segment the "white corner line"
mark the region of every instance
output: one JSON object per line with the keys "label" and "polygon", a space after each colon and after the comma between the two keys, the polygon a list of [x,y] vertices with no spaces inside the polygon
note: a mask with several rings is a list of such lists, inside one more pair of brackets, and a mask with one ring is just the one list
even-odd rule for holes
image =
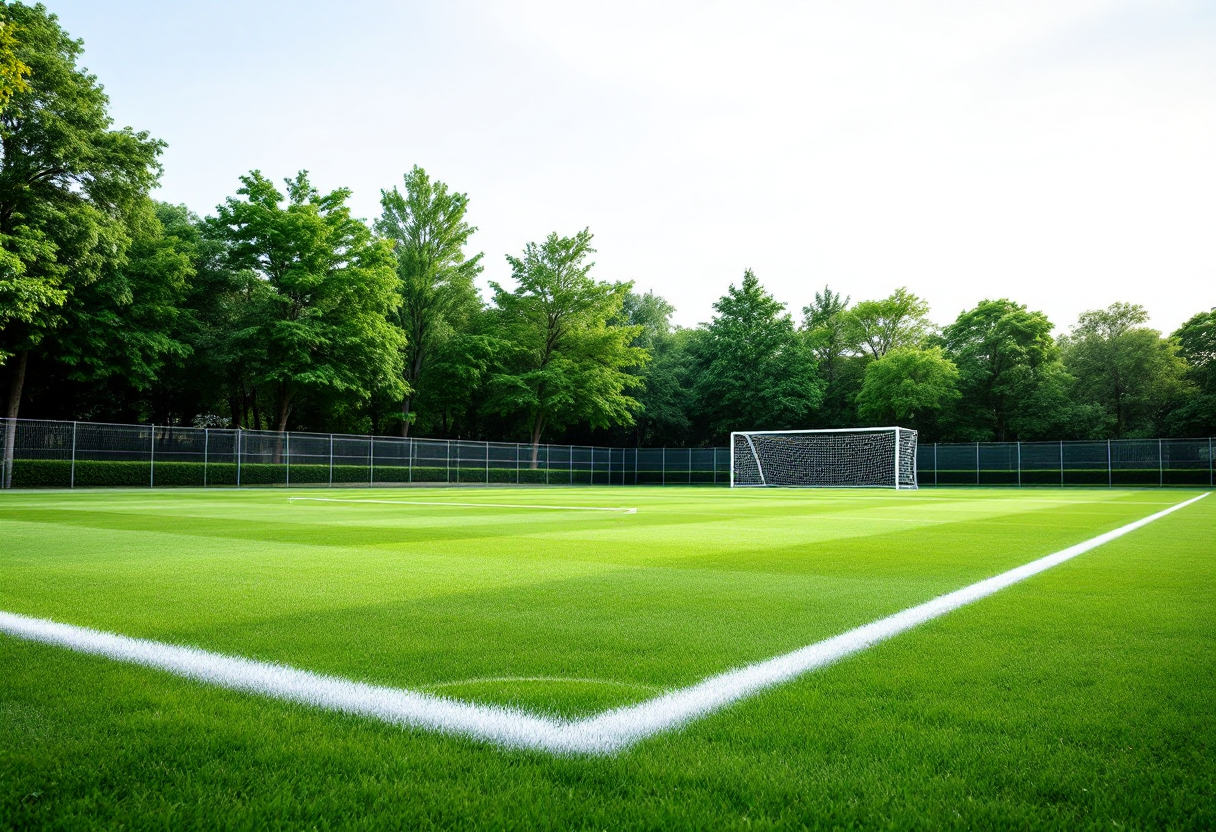
{"label": "white corner line", "polygon": [[281,665],[116,634],[0,611],[0,633],[155,669],[216,686],[409,727],[462,736],[510,748],[529,749],[559,755],[614,753],[656,734],[680,727],[754,694],[840,660],[1053,567],[1148,524],[1205,497],[1204,493],[1134,522],[1003,573],[798,650],[708,678],[696,684],[633,705],[612,709],[584,719],[566,720],[536,715],[516,708],[472,704],[410,690],[371,685]]}
{"label": "white corner line", "polygon": [[416,505],[450,507],[533,509],[563,511],[593,511],[629,514],[637,514],[637,507],[599,507],[523,504],[511,504],[407,500],[384,500],[352,498],[289,497],[287,502],[304,501],[398,505]]}

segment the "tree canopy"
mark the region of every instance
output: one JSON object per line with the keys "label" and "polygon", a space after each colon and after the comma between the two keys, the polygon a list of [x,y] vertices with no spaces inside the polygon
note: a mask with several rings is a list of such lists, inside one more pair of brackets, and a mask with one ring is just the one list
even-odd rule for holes
{"label": "tree canopy", "polygon": [[527,416],[535,466],[537,446],[546,427],[560,428],[575,422],[606,428],[615,424],[631,424],[638,404],[628,392],[641,386],[641,379],[628,370],[642,367],[649,358],[645,349],[631,345],[643,327],[614,323],[630,290],[630,284],[598,282],[591,277],[592,234],[587,228],[568,238],[552,233],[541,243],[528,243],[521,257],[507,256],[516,287],[513,291],[493,282],[496,331],[504,347],[499,365],[489,381],[490,396],[485,409],[503,415],[521,413]]}
{"label": "tree canopy", "polygon": [[713,306],[717,313],[693,348],[696,362],[694,388],[697,404],[715,437],[720,439],[734,430],[762,425],[769,429],[799,427],[822,402],[823,386],[811,348],[804,334],[797,331],[784,305],[764,290],[755,274],[749,268],[738,286],[733,285]]}
{"label": "tree canopy", "polygon": [[400,300],[396,320],[405,337],[402,436],[408,435],[409,426],[418,416],[411,408],[412,396],[425,391],[427,372],[442,354],[447,363],[444,378],[450,384],[453,372],[459,377],[461,370],[450,363],[464,352],[456,345],[444,345],[468,325],[470,317],[480,311],[481,303],[473,281],[481,271],[481,253],[466,258],[464,249],[475,229],[464,220],[469,202],[466,194],[451,192],[443,182],[433,181],[422,168],[416,166],[404,177],[404,194],[396,188],[381,192],[382,215],[375,225],[376,231],[393,243]]}
{"label": "tree canopy", "polygon": [[373,238],[370,228],[350,215],[346,202],[350,191],[341,188],[323,196],[311,186],[306,171],[286,181],[286,196],[257,170],[241,178],[242,187],[219,208],[213,226],[228,245],[228,263],[233,269],[251,272],[262,284],[251,295],[251,314],[237,337],[247,352],[256,383],[271,388],[277,429],[283,431],[297,402],[310,394],[341,393],[366,401],[378,387],[400,391],[403,336],[387,319],[399,303],[392,253],[386,240]]}

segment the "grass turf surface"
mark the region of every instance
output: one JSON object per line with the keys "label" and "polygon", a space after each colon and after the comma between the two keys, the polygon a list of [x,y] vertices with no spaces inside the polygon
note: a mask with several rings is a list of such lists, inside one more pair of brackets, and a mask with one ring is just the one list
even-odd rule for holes
{"label": "grass turf surface", "polygon": [[[1216,825],[1211,684],[1216,674],[1215,498],[1209,498],[1033,579],[843,662],[610,758],[555,758],[391,727],[214,689],[159,673],[0,636],[0,822],[11,825],[250,826],[764,827],[769,826],[1200,828]],[[0,501],[0,609],[287,664],[356,679],[571,716],[623,704],[810,643],[1100,534],[1191,496],[1194,492],[1045,490],[878,492],[577,489],[5,493]],[[288,496],[639,507],[636,515],[358,503],[288,502]]]}

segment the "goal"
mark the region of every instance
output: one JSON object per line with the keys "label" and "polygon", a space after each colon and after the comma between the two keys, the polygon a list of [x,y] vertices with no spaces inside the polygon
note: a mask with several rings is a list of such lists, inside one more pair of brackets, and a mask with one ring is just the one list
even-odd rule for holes
{"label": "goal", "polygon": [[731,487],[885,487],[899,489],[917,488],[916,465],[917,431],[900,427],[778,431],[740,431],[731,433]]}

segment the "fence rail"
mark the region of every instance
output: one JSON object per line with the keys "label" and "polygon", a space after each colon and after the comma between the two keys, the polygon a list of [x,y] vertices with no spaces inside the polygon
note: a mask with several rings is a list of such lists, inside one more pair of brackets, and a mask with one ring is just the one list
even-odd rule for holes
{"label": "fence rail", "polygon": [[[0,440],[4,462],[0,483],[5,487],[164,486],[339,486],[419,484],[449,484],[728,485],[730,480],[729,448],[625,448],[547,444],[539,446],[534,461],[530,444],[292,432],[0,419]],[[1216,486],[1212,438],[1091,441],[927,444],[917,447],[918,485],[1041,486]]]}

